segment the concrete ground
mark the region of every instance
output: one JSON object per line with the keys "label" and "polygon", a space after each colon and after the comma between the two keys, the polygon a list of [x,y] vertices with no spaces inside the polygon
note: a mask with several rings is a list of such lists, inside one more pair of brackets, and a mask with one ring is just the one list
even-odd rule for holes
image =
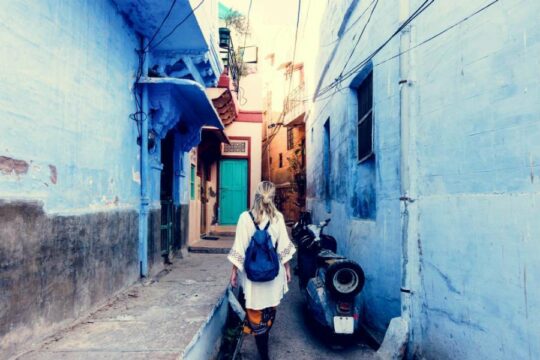
{"label": "concrete ground", "polygon": [[199,253],[222,254],[228,254],[234,242],[234,236],[210,235],[219,238],[216,240],[207,240],[201,239],[188,246],[189,252],[194,253]]}
{"label": "concrete ground", "polygon": [[[349,359],[359,360],[366,359],[374,359],[375,352],[366,345],[356,341],[341,349],[332,349],[329,343],[325,342],[314,327],[306,323],[303,308],[303,299],[298,286],[297,277],[294,276],[288,292],[278,307],[275,324],[270,332],[270,358],[274,360],[291,359],[302,360]],[[238,359],[247,360],[259,359],[254,340],[252,336],[244,336],[241,350]]]}
{"label": "concrete ground", "polygon": [[173,264],[164,273],[152,280],[131,287],[114,298],[107,304],[72,327],[52,337],[17,359],[98,359],[102,360],[115,359],[178,359],[197,332],[206,322],[209,315],[224,292],[228,283],[230,267],[225,255],[203,254],[189,254],[183,259],[175,259]]}

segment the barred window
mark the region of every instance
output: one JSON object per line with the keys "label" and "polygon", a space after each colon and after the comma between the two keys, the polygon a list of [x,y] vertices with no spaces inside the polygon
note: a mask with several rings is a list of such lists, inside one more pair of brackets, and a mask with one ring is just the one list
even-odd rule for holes
{"label": "barred window", "polygon": [[359,86],[357,91],[358,107],[357,141],[357,154],[359,162],[365,161],[373,155],[373,113],[372,109],[373,97],[373,80],[372,71]]}
{"label": "barred window", "polygon": [[293,128],[289,128],[291,127],[287,128],[287,150],[289,150],[293,149],[294,145],[294,141]]}

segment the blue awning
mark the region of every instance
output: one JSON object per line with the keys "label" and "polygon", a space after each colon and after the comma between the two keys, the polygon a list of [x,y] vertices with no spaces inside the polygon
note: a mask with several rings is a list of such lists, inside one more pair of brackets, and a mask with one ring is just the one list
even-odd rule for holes
{"label": "blue awning", "polygon": [[151,119],[151,127],[159,139],[164,138],[169,130],[176,127],[182,139],[182,150],[189,151],[192,147],[197,146],[201,139],[201,130],[204,125],[212,126],[218,129],[223,129],[224,127],[211,101],[208,97],[204,88],[198,83],[192,80],[172,78],[152,78],[146,77],[140,79],[139,84],[147,86]]}

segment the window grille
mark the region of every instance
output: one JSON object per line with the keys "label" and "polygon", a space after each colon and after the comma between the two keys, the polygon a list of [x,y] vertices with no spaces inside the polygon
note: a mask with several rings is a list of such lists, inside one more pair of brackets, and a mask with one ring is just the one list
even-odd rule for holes
{"label": "window grille", "polygon": [[294,140],[293,129],[291,128],[287,128],[287,150],[289,150],[293,149],[294,145]]}
{"label": "window grille", "polygon": [[357,153],[358,161],[361,162],[365,161],[373,155],[373,111],[372,107],[373,101],[373,80],[372,71],[370,73],[357,89],[358,109],[357,138]]}

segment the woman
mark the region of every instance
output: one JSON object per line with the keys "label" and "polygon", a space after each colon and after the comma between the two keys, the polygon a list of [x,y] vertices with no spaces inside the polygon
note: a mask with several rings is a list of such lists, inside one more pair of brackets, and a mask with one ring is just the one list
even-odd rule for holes
{"label": "woman", "polygon": [[[268,346],[269,332],[274,322],[277,306],[288,289],[288,284],[291,280],[291,271],[289,262],[296,250],[289,238],[283,216],[276,208],[274,203],[275,187],[273,183],[264,180],[257,187],[252,209],[241,214],[237,224],[234,244],[228,256],[233,265],[230,282],[235,288],[239,284],[243,288],[246,304],[246,311],[247,315],[243,333],[254,334],[258,351],[262,359],[269,359],[268,352]],[[277,251],[280,262],[279,273],[275,279],[265,282],[252,282],[246,276],[244,270],[245,254],[256,228],[255,223],[262,229],[269,223],[268,229],[274,248],[277,242]]]}

